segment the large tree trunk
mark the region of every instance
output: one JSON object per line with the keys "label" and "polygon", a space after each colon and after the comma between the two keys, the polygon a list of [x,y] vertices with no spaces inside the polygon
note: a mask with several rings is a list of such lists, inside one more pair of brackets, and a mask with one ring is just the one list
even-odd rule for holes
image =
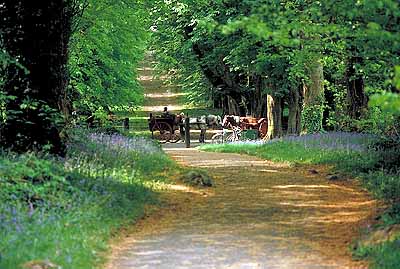
{"label": "large tree trunk", "polygon": [[240,115],[240,109],[238,104],[235,99],[230,96],[227,96],[228,112],[229,115]]}
{"label": "large tree trunk", "polygon": [[302,121],[302,133],[317,133],[323,130],[322,124],[323,120],[324,100],[324,84],[323,67],[321,61],[315,61],[310,67],[309,71],[310,73],[310,81],[308,85],[303,85],[303,94],[304,98],[303,102]]}
{"label": "large tree trunk", "polygon": [[263,82],[261,77],[257,76],[256,78],[255,76],[255,89],[254,98],[252,101],[253,107],[252,116],[257,118],[266,117],[266,99],[262,92],[263,86]]}
{"label": "large tree trunk", "polygon": [[288,120],[288,125],[287,134],[290,135],[299,135],[301,131],[301,112],[302,108],[301,97],[300,89],[298,88],[292,88],[288,96],[289,115]]}
{"label": "large tree trunk", "polygon": [[0,7],[0,16],[2,20],[0,30],[3,34],[4,47],[11,57],[16,58],[25,67],[27,72],[13,65],[7,68],[7,75],[4,87],[5,93],[15,97],[14,101],[6,103],[6,110],[10,113],[2,127],[2,135],[0,139],[2,145],[20,152],[30,150],[40,150],[45,146],[51,146],[50,152],[60,154],[65,150],[60,135],[62,119],[61,111],[68,115],[67,87],[68,79],[67,67],[68,53],[68,45],[71,33],[72,11],[71,7],[72,1],[62,0],[32,1],[18,0],[6,0]]}
{"label": "large tree trunk", "polygon": [[367,107],[368,101],[367,97],[364,90],[364,80],[362,75],[356,74],[356,71],[354,67],[355,64],[360,62],[362,60],[356,59],[358,58],[354,58],[350,61],[349,65],[346,76],[347,76],[347,89],[348,109],[348,113],[352,119],[359,119],[363,115],[363,111],[365,111]]}
{"label": "large tree trunk", "polygon": [[268,130],[267,134],[265,138],[266,139],[271,139],[279,137],[281,137],[283,132],[282,131],[282,98],[271,95],[267,95],[267,110]]}

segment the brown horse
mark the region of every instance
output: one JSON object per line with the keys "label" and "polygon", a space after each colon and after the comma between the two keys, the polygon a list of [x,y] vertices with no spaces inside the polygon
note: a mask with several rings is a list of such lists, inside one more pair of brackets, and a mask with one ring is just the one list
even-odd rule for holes
{"label": "brown horse", "polygon": [[225,115],[223,119],[222,126],[225,128],[231,128],[235,126],[239,127],[243,130],[251,129],[256,130],[258,130],[259,134],[259,137],[262,138],[267,134],[268,128],[268,123],[266,118],[243,117],[242,117],[231,115]]}

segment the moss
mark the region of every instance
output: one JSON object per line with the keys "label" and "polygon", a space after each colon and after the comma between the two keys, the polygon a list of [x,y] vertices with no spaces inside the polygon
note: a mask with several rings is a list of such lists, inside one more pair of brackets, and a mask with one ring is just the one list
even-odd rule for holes
{"label": "moss", "polygon": [[212,178],[204,171],[200,170],[191,170],[187,172],[181,178],[183,182],[190,185],[195,186],[211,187],[214,185],[213,182]]}

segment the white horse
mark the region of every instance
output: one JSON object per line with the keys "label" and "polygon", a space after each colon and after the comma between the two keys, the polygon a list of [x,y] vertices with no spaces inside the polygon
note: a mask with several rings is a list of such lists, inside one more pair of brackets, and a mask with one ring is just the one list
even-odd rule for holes
{"label": "white horse", "polygon": [[207,126],[208,127],[217,128],[222,126],[222,120],[221,116],[217,115],[214,115],[210,114],[208,115],[204,115],[200,117],[201,121],[205,122]]}
{"label": "white horse", "polygon": [[[222,126],[222,120],[220,116],[218,115],[213,115],[209,114],[211,115],[204,115],[197,117],[190,117],[189,120],[190,125],[195,126],[197,125],[198,129],[205,129],[208,127],[217,128]],[[186,116],[182,113],[179,115],[182,119],[182,122],[185,117]]]}

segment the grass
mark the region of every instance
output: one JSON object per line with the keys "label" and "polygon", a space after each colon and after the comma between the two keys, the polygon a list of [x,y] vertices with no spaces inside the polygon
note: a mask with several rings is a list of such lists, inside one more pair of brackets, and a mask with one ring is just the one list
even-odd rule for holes
{"label": "grass", "polygon": [[355,169],[360,172],[368,173],[370,165],[370,163],[375,161],[374,156],[367,156],[359,152],[350,152],[346,150],[324,150],[314,147],[306,147],[296,142],[280,141],[278,142],[260,145],[246,144],[234,144],[208,145],[201,147],[202,150],[220,152],[247,154],[259,157],[263,159],[295,165],[296,164],[321,164],[334,165],[339,171],[352,173]]}
{"label": "grass", "polygon": [[355,254],[356,258],[366,259],[370,259],[372,262],[371,268],[375,269],[388,269],[399,268],[400,254],[400,242],[399,237],[395,240],[371,246],[364,246],[358,249]]}
{"label": "grass", "polygon": [[159,146],[148,140],[136,137],[130,138],[118,135],[114,135],[78,133],[73,135],[74,139],[69,145],[68,154],[65,159],[56,159],[50,156],[34,154],[17,155],[10,153],[1,153],[0,161],[0,269],[16,269],[31,261],[43,262],[49,261],[63,268],[98,268],[103,262],[102,255],[107,249],[109,238],[124,225],[130,224],[143,214],[144,205],[157,203],[156,191],[162,188],[170,170],[176,168],[176,164],[162,152]]}
{"label": "grass", "polygon": [[[378,143],[377,139],[369,135],[342,133],[328,133],[326,134],[311,135],[296,137],[290,137],[274,140],[268,143],[246,142],[227,144],[202,146],[201,149],[207,151],[223,152],[247,154],[278,162],[283,162],[294,165],[320,164],[329,165],[337,172],[346,174],[360,179],[367,188],[377,197],[386,201],[390,208],[381,216],[380,226],[400,224],[400,152],[397,146],[386,149],[373,149],[370,145]],[[400,263],[400,234],[394,241],[370,246],[364,246],[357,249],[354,254],[357,257],[367,258],[371,260],[371,268],[389,269],[398,267]]]}

